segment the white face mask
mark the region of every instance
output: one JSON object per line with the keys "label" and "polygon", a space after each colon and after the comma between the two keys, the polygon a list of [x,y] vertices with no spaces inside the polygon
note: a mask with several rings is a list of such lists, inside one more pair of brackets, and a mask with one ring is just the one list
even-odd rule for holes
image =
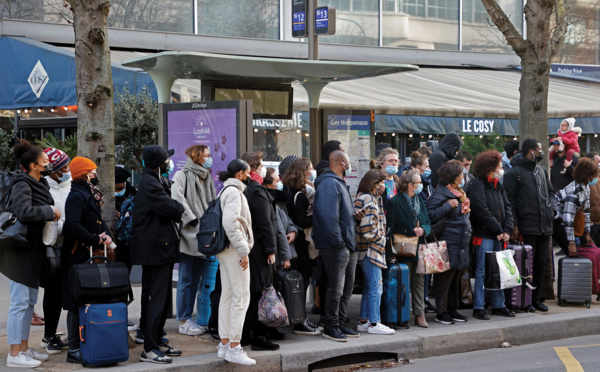
{"label": "white face mask", "polygon": [[504,169],[500,168],[498,172],[494,174],[496,179],[500,179],[504,174]]}
{"label": "white face mask", "polygon": [[260,174],[259,174],[261,178],[262,178],[266,177],[267,171],[267,169],[263,166],[261,169]]}

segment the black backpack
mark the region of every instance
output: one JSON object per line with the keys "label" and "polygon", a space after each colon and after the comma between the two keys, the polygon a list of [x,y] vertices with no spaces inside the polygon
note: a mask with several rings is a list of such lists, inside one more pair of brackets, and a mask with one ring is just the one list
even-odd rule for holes
{"label": "black backpack", "polygon": [[222,213],[220,201],[220,197],[225,190],[232,185],[226,187],[222,190],[217,198],[210,202],[199,222],[199,230],[197,234],[198,250],[201,253],[207,256],[213,256],[223,251],[229,243],[229,241],[222,224]]}

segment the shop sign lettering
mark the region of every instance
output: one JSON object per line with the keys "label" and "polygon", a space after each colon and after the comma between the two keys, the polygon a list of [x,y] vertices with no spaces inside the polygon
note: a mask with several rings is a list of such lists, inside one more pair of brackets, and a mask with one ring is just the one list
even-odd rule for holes
{"label": "shop sign lettering", "polygon": [[462,131],[465,133],[471,133],[469,132],[478,133],[493,133],[494,120],[482,120],[462,119]]}

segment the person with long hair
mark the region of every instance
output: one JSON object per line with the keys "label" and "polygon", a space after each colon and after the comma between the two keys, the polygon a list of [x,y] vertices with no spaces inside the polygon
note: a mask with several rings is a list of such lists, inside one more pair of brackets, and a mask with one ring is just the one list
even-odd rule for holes
{"label": "person with long hair", "polygon": [[16,171],[13,176],[9,204],[10,210],[19,222],[27,226],[26,245],[4,246],[0,250],[0,272],[8,278],[10,283],[10,303],[8,311],[7,332],[7,341],[10,346],[10,351],[6,360],[7,367],[37,368],[44,361],[48,359],[48,355],[39,353],[29,346],[29,336],[34,307],[37,301],[40,276],[45,251],[42,236],[44,226],[47,221],[58,221],[61,216],[59,209],[54,206],[54,202],[49,190],[48,183],[43,176],[53,170],[47,155],[41,148],[31,145],[27,140],[20,140],[14,147],[14,154],[23,170]]}
{"label": "person with long hair", "polygon": [[[474,299],[473,308],[473,317],[482,320],[490,320],[489,316],[484,309],[484,301],[485,253],[503,249],[504,243],[508,241],[514,225],[512,210],[503,186],[500,181],[504,174],[504,168],[501,154],[495,150],[489,150],[481,153],[476,157],[473,168],[476,177],[470,184],[467,195],[471,201],[471,220],[473,231],[473,243],[474,251],[473,258],[475,265],[473,295]],[[490,298],[493,314],[510,317],[515,316],[514,312],[507,309],[505,305],[504,291],[490,291]]]}
{"label": "person with long hair", "polygon": [[250,301],[250,263],[249,256],[254,244],[254,237],[252,227],[252,218],[247,200],[244,194],[250,175],[250,166],[244,160],[234,159],[228,165],[226,171],[219,172],[219,181],[223,183],[224,188],[219,196],[222,213],[222,223],[229,242],[227,248],[216,255],[220,265],[221,293],[218,311],[218,326],[220,341],[217,348],[217,357],[233,363],[245,365],[255,365],[257,361],[248,357],[240,344],[246,315]]}
{"label": "person with long hair", "polygon": [[74,157],[70,165],[73,180],[70,192],[66,200],[65,211],[66,218],[63,229],[64,241],[61,252],[61,259],[63,274],[63,307],[67,311],[67,323],[69,350],[67,354],[67,362],[74,363],[82,363],[80,350],[79,329],[79,308],[73,301],[68,283],[68,279],[71,268],[76,264],[85,263],[90,257],[90,250],[104,249],[104,245],[109,245],[112,241],[108,227],[102,219],[102,206],[104,202],[104,195],[98,187],[99,180],[97,172],[97,166],[93,161],[83,157]]}
{"label": "person with long hair", "polygon": [[[181,239],[179,245],[180,252],[177,291],[177,312],[176,316],[179,323],[179,333],[191,336],[199,335],[205,332],[204,327],[200,326],[192,317],[200,279],[204,272],[207,261],[205,256],[198,252],[198,244],[196,236],[200,228],[199,221],[210,202],[216,198],[216,190],[210,171],[212,160],[209,147],[204,145],[194,145],[185,150],[187,158],[183,169],[175,173],[172,187],[173,199],[181,203],[185,210],[182,218]],[[201,307],[199,302],[196,310],[200,316]]]}

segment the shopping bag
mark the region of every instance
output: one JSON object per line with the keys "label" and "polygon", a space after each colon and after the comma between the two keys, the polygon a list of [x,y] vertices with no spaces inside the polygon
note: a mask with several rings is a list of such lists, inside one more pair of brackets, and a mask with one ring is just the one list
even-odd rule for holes
{"label": "shopping bag", "polygon": [[522,285],[522,279],[514,259],[514,250],[502,250],[504,251],[486,252],[485,261],[485,275],[484,284],[486,289],[491,290],[501,290],[516,287]]}
{"label": "shopping bag", "polygon": [[263,290],[262,296],[258,304],[258,320],[269,327],[284,327],[289,325],[288,313],[282,296],[271,286]]}
{"label": "shopping bag", "polygon": [[450,269],[450,261],[446,241],[438,241],[436,236],[433,233],[434,242],[427,242],[425,239],[425,243],[419,245],[418,262],[416,272],[417,274],[426,275],[440,273],[444,272]]}

